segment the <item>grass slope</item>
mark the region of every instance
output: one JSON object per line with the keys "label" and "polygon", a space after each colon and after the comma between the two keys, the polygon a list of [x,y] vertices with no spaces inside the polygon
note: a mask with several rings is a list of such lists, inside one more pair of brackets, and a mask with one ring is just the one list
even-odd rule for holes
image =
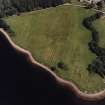
{"label": "grass slope", "polygon": [[[16,36],[10,38],[18,45],[30,51],[35,59],[41,63],[49,67],[53,66],[57,66],[57,70],[55,70],[55,73],[61,77],[69,81],[73,81],[82,91],[88,90],[86,91],[92,92],[102,90],[105,86],[105,85],[101,77],[96,74],[89,74],[86,68],[87,68],[88,64],[92,62],[92,60],[96,57],[89,51],[88,47],[88,43],[91,39],[91,35],[89,31],[85,29],[82,25],[82,22],[85,17],[89,16],[94,13],[94,12],[90,10],[86,10],[82,8],[70,6],[59,6],[55,8],[50,8],[48,9],[35,12],[28,14],[28,13],[24,15],[6,18],[7,23],[9,24],[16,33]],[[66,64],[68,69],[66,70],[58,69],[57,64],[59,62],[62,61]]]}
{"label": "grass slope", "polygon": [[[100,39],[100,43],[99,43],[101,47],[105,48],[105,17],[103,18],[102,18],[99,20],[95,22],[94,21],[95,26],[100,33],[100,36],[98,36],[102,39]],[[101,27],[101,28],[100,29],[100,27]]]}

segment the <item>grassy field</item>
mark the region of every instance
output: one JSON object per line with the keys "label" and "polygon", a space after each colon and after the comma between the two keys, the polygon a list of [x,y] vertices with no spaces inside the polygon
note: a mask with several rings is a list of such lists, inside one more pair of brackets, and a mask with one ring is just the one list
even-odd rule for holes
{"label": "grassy field", "polygon": [[[100,39],[100,43],[99,43],[101,47],[105,48],[105,17],[103,18],[102,18],[94,23],[95,25],[95,26],[100,33],[100,36],[98,36],[102,39]],[[101,28],[100,29],[100,27],[101,27]]]}
{"label": "grassy field", "polygon": [[[45,10],[37,11],[29,14],[29,13],[23,14],[25,15],[11,17],[5,18],[7,22],[16,33],[16,36],[11,37],[14,42],[18,45],[30,51],[35,59],[36,60],[45,65],[49,67],[53,66],[57,68],[54,72],[59,76],[69,81],[73,81],[82,91],[88,91],[90,92],[99,91],[105,88],[105,85],[102,78],[96,74],[89,74],[87,70],[88,64],[90,64],[95,57],[89,50],[88,47],[88,42],[90,41],[91,37],[91,33],[81,25],[84,18],[93,14],[94,12],[90,10],[86,10],[82,8],[70,6],[59,6],[55,8],[50,8]],[[62,62],[61,61],[67,66],[67,69],[61,69],[57,67],[58,62]],[[103,35],[104,39],[105,39],[105,38]]]}

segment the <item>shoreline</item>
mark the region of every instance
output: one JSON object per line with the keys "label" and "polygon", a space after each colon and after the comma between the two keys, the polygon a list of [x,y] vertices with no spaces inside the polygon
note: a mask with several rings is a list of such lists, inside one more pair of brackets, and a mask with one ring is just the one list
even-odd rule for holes
{"label": "shoreline", "polygon": [[49,70],[51,69],[45,66],[46,65],[41,64],[35,60],[32,56],[30,52],[20,47],[13,42],[7,33],[8,32],[5,32],[1,27],[0,29],[0,33],[3,33],[1,34],[4,39],[7,40],[7,41],[16,52],[21,54],[24,55],[28,63],[32,65],[33,66],[37,65],[38,66],[42,68],[44,70],[50,74],[48,75],[52,75],[55,80],[56,80],[57,84],[61,84],[59,85],[63,87],[66,89],[71,92],[71,91],[78,97],[83,100],[90,101],[98,101],[104,99],[105,99],[105,89],[99,92],[95,93],[87,93],[80,91],[80,90],[73,82],[65,80],[56,75],[53,71]]}

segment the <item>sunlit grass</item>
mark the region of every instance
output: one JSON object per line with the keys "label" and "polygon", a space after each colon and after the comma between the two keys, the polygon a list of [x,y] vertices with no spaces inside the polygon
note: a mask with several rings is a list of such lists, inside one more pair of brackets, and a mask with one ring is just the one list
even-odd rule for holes
{"label": "sunlit grass", "polygon": [[[49,67],[53,66],[57,68],[54,72],[59,76],[69,81],[73,81],[82,91],[86,90],[92,92],[96,90],[102,90],[105,86],[101,77],[96,74],[89,74],[87,70],[88,65],[92,62],[95,57],[88,48],[88,42],[90,41],[91,37],[91,33],[81,25],[84,18],[93,14],[94,12],[92,11],[77,7],[67,6],[57,6],[59,7],[38,11],[28,15],[28,13],[24,15],[6,18],[7,23],[8,23],[15,32],[17,36],[11,37],[14,42],[18,45],[30,51],[35,59],[41,63]],[[68,69],[66,70],[61,69],[57,67],[57,63],[59,62],[62,61],[66,64]]]}

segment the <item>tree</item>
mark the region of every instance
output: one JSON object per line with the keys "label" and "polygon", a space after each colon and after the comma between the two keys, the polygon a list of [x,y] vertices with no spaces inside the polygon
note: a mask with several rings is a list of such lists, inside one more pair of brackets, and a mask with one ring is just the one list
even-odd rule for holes
{"label": "tree", "polygon": [[11,27],[2,19],[0,19],[0,28],[2,28],[6,30],[7,30]]}
{"label": "tree", "polygon": [[60,63],[59,61],[57,65],[58,67],[58,68],[62,69],[66,69],[67,71],[67,66],[68,65],[64,64],[64,62],[60,61]]}

